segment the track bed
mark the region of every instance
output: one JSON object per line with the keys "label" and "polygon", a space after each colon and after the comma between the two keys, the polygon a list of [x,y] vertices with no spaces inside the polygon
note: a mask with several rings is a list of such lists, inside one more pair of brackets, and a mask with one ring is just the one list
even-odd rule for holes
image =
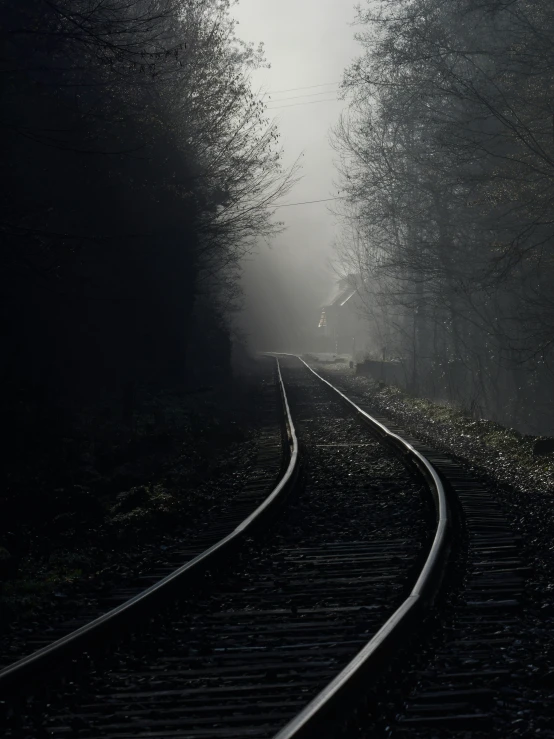
{"label": "track bed", "polygon": [[551,702],[554,677],[552,666],[554,652],[551,645],[552,609],[547,589],[543,590],[542,599],[536,589],[541,579],[535,568],[538,559],[528,551],[530,542],[519,532],[495,487],[460,461],[416,437],[367,406],[353,382],[340,379],[339,373],[317,370],[376,419],[406,440],[429,460],[442,477],[452,501],[459,529],[454,537],[450,564],[442,592],[418,640],[392,663],[394,680],[384,681],[348,722],[342,737],[413,737],[417,739],[447,739],[451,737],[554,737]]}
{"label": "track bed", "polygon": [[271,737],[334,677],[403,601],[416,580],[432,537],[423,480],[371,435],[359,419],[295,358],[281,360],[283,377],[303,454],[301,483],[270,530],[242,549],[225,573],[213,573],[198,590],[163,610],[133,637],[122,636],[108,654],[88,655],[75,660],[72,683],[47,692],[10,715],[7,736],[68,736],[139,737]]}
{"label": "track bed", "polygon": [[[143,545],[121,555],[121,563],[131,570],[121,577],[117,563],[111,576],[119,581],[117,586],[108,587],[102,578],[93,578],[88,582],[79,583],[77,592],[60,593],[56,608],[50,607],[34,619],[12,623],[0,641],[0,668],[12,663],[68,634],[135,596],[202,552],[228,534],[263,501],[278,481],[284,462],[282,439],[283,414],[281,404],[279,383],[273,358],[260,358],[252,371],[256,379],[255,393],[257,426],[255,454],[236,481],[234,475],[222,480],[207,480],[200,501],[200,510],[193,512],[196,517],[194,529],[185,515],[176,521],[174,531],[146,536]],[[185,500],[189,491],[182,490]],[[222,454],[218,449],[213,454]]]}

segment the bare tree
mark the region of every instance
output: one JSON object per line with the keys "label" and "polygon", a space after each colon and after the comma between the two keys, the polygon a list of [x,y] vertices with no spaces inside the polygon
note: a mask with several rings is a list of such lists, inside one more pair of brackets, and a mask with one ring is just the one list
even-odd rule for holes
{"label": "bare tree", "polygon": [[363,52],[345,73],[343,86],[352,99],[349,114],[336,128],[333,140],[344,161],[339,186],[348,194],[342,213],[359,237],[346,246],[347,257],[353,257],[380,288],[383,320],[394,326],[405,355],[411,356],[413,388],[419,383],[418,371],[437,382],[457,366],[465,381],[459,384],[475,406],[501,412],[499,399],[504,384],[516,397],[521,387],[521,367],[526,361],[537,377],[544,374],[554,335],[552,304],[553,269],[552,192],[552,33],[554,14],[549,4],[427,0],[391,2],[384,0],[359,11]]}

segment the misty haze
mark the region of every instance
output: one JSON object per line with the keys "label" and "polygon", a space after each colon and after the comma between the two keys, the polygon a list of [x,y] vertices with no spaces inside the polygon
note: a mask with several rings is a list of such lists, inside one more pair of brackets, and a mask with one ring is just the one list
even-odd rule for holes
{"label": "misty haze", "polygon": [[0,733],[7,738],[304,739],[554,737],[554,88],[554,4],[542,0],[256,0],[0,0],[1,71],[2,271],[3,484],[0,494]]}

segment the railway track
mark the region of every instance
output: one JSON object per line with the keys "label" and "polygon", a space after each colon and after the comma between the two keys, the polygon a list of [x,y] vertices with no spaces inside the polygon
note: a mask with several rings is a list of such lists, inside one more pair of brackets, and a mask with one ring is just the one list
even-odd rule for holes
{"label": "railway track", "polygon": [[[332,388],[295,357],[280,358],[284,405],[290,412],[287,434],[291,449],[290,462],[283,479],[261,507],[222,541],[166,579],[166,583],[121,608],[111,625],[111,650],[97,649],[98,640],[66,640],[65,652],[72,660],[66,682],[26,689],[17,672],[0,673],[0,687],[13,691],[4,718],[6,736],[187,737],[275,737],[279,739],[338,736],[345,721],[395,653],[432,607],[446,567],[452,525],[458,524],[467,569],[461,578],[467,585],[464,603],[450,601],[448,618],[457,620],[450,639],[442,639],[444,651],[426,652],[400,689],[408,698],[390,722],[391,709],[376,699],[367,711],[359,709],[345,736],[370,736],[376,727],[385,733],[430,736],[439,729],[487,730],[491,720],[487,682],[496,677],[486,666],[487,655],[510,639],[514,622],[509,610],[518,608],[522,570],[513,538],[488,493],[445,456],[392,432]],[[137,631],[124,634],[143,598],[148,617]],[[483,683],[467,693],[466,683],[473,674]],[[302,475],[298,475],[297,435],[302,451]],[[441,477],[445,480],[453,514],[449,513]],[[33,675],[32,659],[26,667],[28,677]],[[47,675],[52,661],[41,666]]]}
{"label": "railway track", "polygon": [[193,531],[188,523],[177,527],[172,537],[164,537],[162,549],[156,548],[157,554],[155,562],[146,567],[141,563],[139,573],[123,578],[117,586],[108,588],[102,585],[97,591],[89,586],[85,605],[68,606],[64,603],[45,628],[40,626],[16,630],[12,640],[7,637],[0,642],[0,670],[68,635],[135,597],[208,549],[234,530],[268,495],[284,472],[283,467],[286,457],[283,453],[283,414],[281,404],[281,391],[273,359],[261,358],[256,365],[256,376],[261,387],[256,392],[258,423],[256,446],[257,452],[246,479],[238,489],[234,483],[219,497],[217,509],[199,516]]}
{"label": "railway track", "polygon": [[[394,664],[394,680],[383,680],[379,688],[357,705],[343,731],[336,734],[342,737],[414,737],[424,739],[439,739],[443,737],[554,737],[550,701],[554,684],[552,669],[548,668],[548,643],[543,641],[543,635],[550,632],[548,616],[550,609],[547,591],[544,600],[533,603],[529,591],[530,581],[536,581],[536,573],[525,557],[525,543],[517,533],[493,486],[463,463],[413,436],[403,428],[374,412],[372,416],[407,441],[431,462],[443,480],[453,511],[455,538],[446,584],[437,607],[430,612],[417,647],[406,649]],[[361,407],[365,401],[347,382],[344,390]]]}
{"label": "railway track", "polygon": [[529,570],[522,562],[518,537],[514,535],[508,520],[489,490],[461,465],[414,439],[408,440],[433,463],[457,503],[461,534],[451,571],[454,581],[434,623],[430,641],[414,659],[405,661],[402,666],[407,679],[394,690],[396,701],[391,703],[391,693],[386,697],[390,705],[385,709],[382,699],[350,726],[348,731],[361,737],[388,736],[433,737],[450,736],[455,732],[474,737],[507,736],[512,720],[517,719],[520,707],[517,701],[520,679],[516,645],[526,627],[522,614],[525,580]]}

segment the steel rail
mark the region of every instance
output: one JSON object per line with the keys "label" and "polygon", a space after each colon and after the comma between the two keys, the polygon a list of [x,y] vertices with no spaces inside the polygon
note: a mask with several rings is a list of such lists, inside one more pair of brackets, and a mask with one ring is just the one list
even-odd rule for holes
{"label": "steel rail", "polygon": [[301,361],[313,375],[339,395],[342,401],[356,410],[384,442],[388,442],[410,458],[424,476],[430,486],[433,495],[437,517],[437,527],[431,548],[415,585],[406,599],[365,646],[331,682],[300,712],[281,730],[272,739],[311,739],[322,736],[323,722],[331,717],[335,718],[354,693],[362,689],[386,667],[386,657],[406,634],[408,630],[430,606],[442,579],[449,541],[448,530],[450,520],[446,494],[440,478],[432,465],[406,441],[389,430],[316,372],[302,358],[292,354],[277,353],[282,356],[293,356]]}
{"label": "steel rail", "polygon": [[245,539],[253,533],[258,526],[268,518],[285,497],[294,481],[298,467],[299,455],[298,443],[278,360],[275,356],[280,390],[284,407],[290,458],[286,471],[277,485],[262,503],[230,533],[218,542],[153,585],[116,607],[65,636],[6,667],[0,671],[0,693],[17,689],[26,681],[54,665],[59,669],[60,661],[83,651],[95,640],[103,640],[124,623],[129,621],[163,596],[172,594],[195,582],[197,578],[224,560],[243,543]]}

